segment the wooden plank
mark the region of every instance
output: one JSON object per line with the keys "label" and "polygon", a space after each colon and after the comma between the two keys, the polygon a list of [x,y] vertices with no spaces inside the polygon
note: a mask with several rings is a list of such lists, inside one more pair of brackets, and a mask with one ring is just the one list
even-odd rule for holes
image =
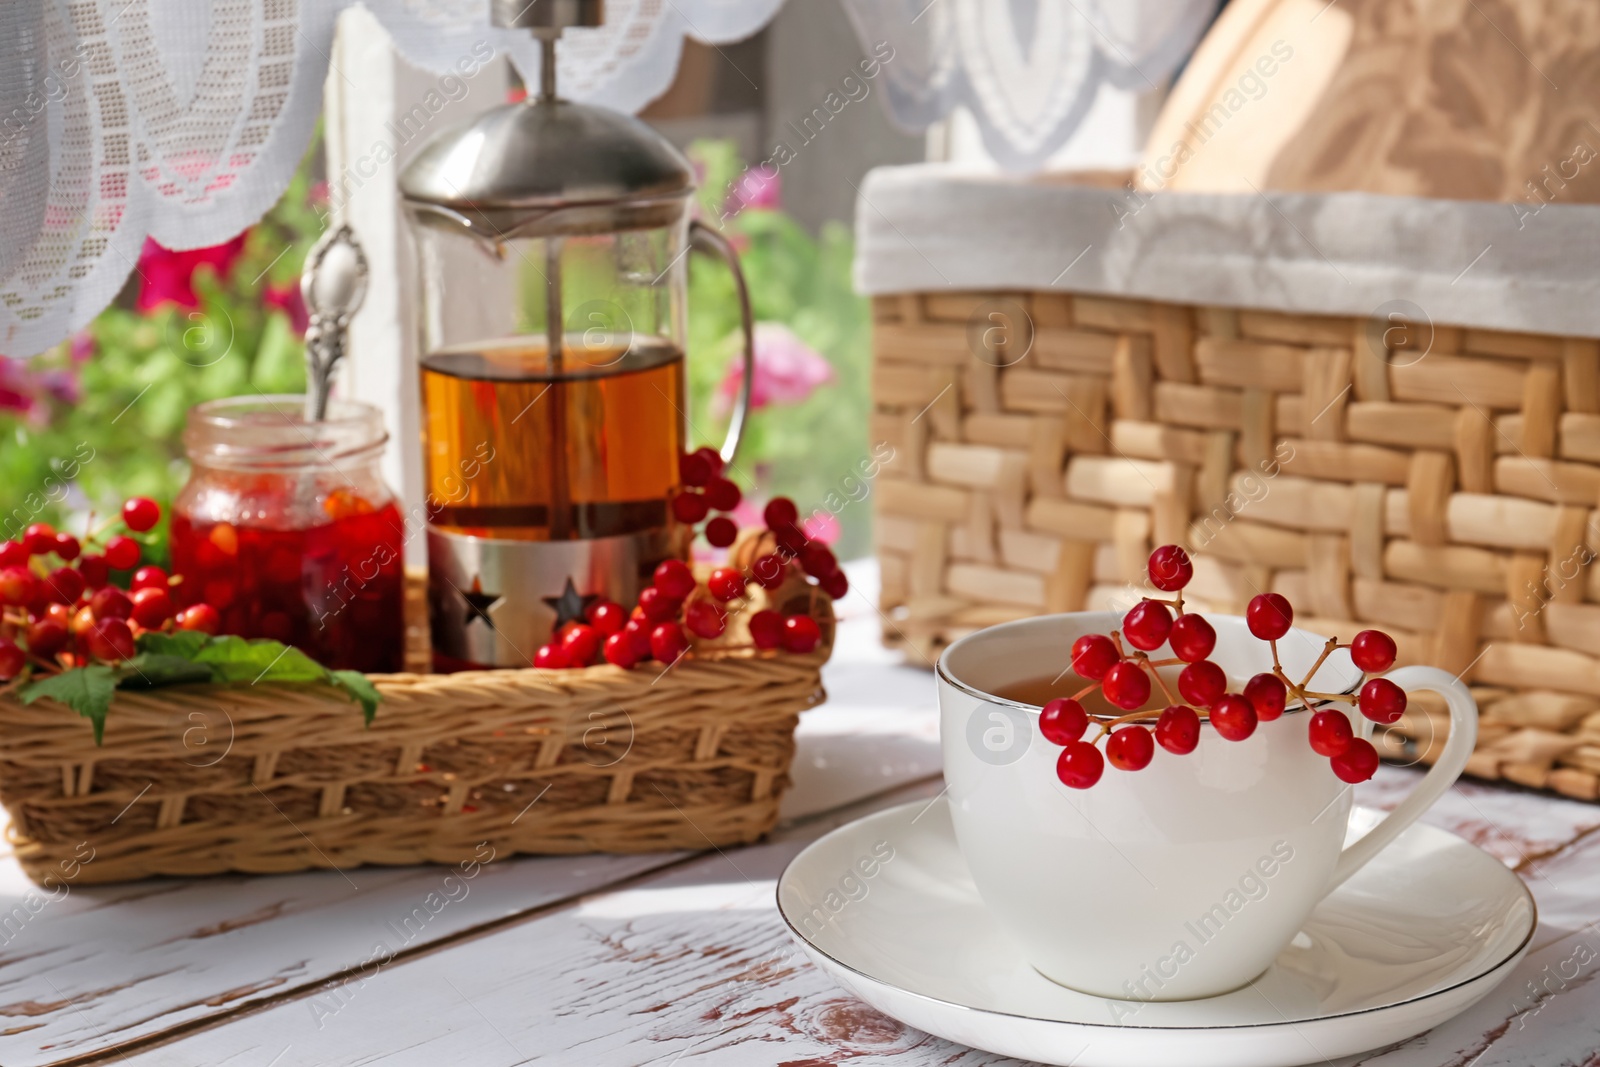
{"label": "wooden plank", "polygon": [[[166,1048],[129,1057],[127,1067],[201,1063],[261,1067],[288,1048],[278,1067],[362,1067],[378,1062],[510,1067],[529,1062],[619,1064],[894,1064],[900,1067],[1022,1067],[1017,1063],[927,1036],[868,1009],[816,970],[793,945],[776,913],[772,886],[785,864],[807,843],[837,825],[887,805],[937,795],[939,783],[927,783],[784,830],[765,844],[705,857],[497,933],[383,970],[365,982],[280,1004],[222,1028],[187,1036]],[[1497,995],[1427,1034],[1361,1059],[1367,1067],[1429,1067],[1440,1062],[1439,1050],[1490,1067],[1585,1062],[1600,1031],[1600,988],[1569,978],[1543,1001],[1528,998],[1525,984],[1555,978],[1600,912],[1600,806],[1464,782],[1447,793],[1423,819],[1478,844],[1528,877],[1549,935]],[[1386,767],[1357,790],[1357,802],[1389,811],[1415,787],[1419,771]]]}

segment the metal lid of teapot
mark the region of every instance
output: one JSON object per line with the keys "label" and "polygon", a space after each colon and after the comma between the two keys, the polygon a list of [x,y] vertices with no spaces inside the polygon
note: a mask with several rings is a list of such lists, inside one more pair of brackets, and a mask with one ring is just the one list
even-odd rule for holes
{"label": "metal lid of teapot", "polygon": [[565,28],[599,26],[604,5],[599,0],[491,0],[491,20],[498,26],[531,29],[543,45],[540,92],[524,101],[496,108],[431,140],[401,174],[398,188],[418,223],[468,229],[490,240],[608,232],[667,225],[681,218],[695,182],[690,164],[674,146],[644,122],[614,110],[559,99],[556,92],[555,43]]}

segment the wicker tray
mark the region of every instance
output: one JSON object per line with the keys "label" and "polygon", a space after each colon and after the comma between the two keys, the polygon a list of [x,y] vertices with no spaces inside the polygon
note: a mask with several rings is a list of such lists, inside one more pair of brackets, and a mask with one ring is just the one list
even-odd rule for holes
{"label": "wicker tray", "polygon": [[[1388,333],[1367,319],[1299,315],[1059,293],[913,293],[875,298],[874,438],[896,449],[874,491],[886,639],[932,656],[950,640],[979,627],[1037,613],[1129,605],[1145,587],[1144,561],[1157,543],[1184,543],[1196,556],[1195,598],[1206,608],[1237,613],[1257,590],[1288,594],[1311,630],[1348,636],[1369,624],[1393,633],[1405,662],[1433,663],[1459,674],[1477,688],[1484,721],[1469,772],[1593,800],[1600,796],[1600,416],[1600,341],[1436,325],[1428,354],[1383,349]],[[1383,742],[1392,757],[1427,760],[1442,741],[1426,697]],[[974,356],[974,322],[998,309],[1032,325],[1030,349]]]}
{"label": "wicker tray", "polygon": [[[12,816],[8,834],[24,871],[36,880],[73,866],[78,884],[168,875],[289,871],[375,864],[454,863],[494,854],[652,851],[750,842],[772,827],[787,780],[798,713],[824,699],[819,675],[834,636],[828,600],[798,583],[775,594],[792,611],[807,606],[823,625],[824,647],[806,656],[731,650],[625,671],[608,666],[568,671],[517,670],[372,676],[384,699],[369,729],[352,703],[315,687],[177,687],[150,693],[119,693],[97,748],[88,722],[49,700],[30,706],[0,698],[0,800]],[[426,655],[423,627],[412,626],[410,660]],[[93,862],[80,865],[83,841],[93,848]]]}

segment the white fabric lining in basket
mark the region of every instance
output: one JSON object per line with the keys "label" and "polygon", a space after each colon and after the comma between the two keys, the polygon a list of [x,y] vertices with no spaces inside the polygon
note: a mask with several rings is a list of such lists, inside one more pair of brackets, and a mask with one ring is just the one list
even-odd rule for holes
{"label": "white fabric lining in basket", "polygon": [[1063,175],[1034,181],[960,172],[951,166],[930,164],[876,169],[863,182],[857,209],[856,287],[868,294],[947,290],[1076,292],[1299,313],[1385,317],[1395,301],[1409,301],[1435,324],[1600,338],[1600,206],[1547,204],[1533,216],[1510,205],[1351,193],[1136,194],[1113,182],[1074,184]]}

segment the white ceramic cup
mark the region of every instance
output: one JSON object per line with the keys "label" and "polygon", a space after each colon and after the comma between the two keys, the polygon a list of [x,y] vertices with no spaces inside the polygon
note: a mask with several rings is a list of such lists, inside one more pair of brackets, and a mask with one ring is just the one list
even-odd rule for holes
{"label": "white ceramic cup", "polygon": [[[1293,938],[1318,901],[1371,859],[1454,783],[1475,745],[1478,710],[1467,688],[1445,671],[1427,667],[1402,667],[1387,676],[1402,688],[1436,690],[1448,701],[1452,728],[1441,755],[1403,803],[1360,840],[1344,847],[1353,791],[1308,744],[1309,712],[1293,707],[1242,742],[1225,741],[1205,722],[1196,751],[1179,757],[1157,746],[1150,766],[1128,773],[1107,765],[1102,779],[1088,790],[1068,789],[1055,776],[1059,748],[1037,732],[1038,707],[994,696],[995,690],[1067,670],[1075,638],[1121,627],[1117,613],[1073,613],[1007,623],[972,634],[944,650],[937,667],[944,767],[955,834],[981,897],[1037,970],[1063,986],[1125,1001],[1182,1000],[1221,994],[1244,985],[1265,970]],[[1272,665],[1268,645],[1250,635],[1241,617],[1207,615],[1219,638],[1212,658],[1229,675],[1231,690]],[[1325,639],[1294,629],[1277,643],[1286,673],[1298,681],[1323,650]],[[1353,694],[1362,676],[1342,649],[1320,667],[1311,690]],[[1356,735],[1370,737],[1374,725],[1346,704]],[[1067,672],[1061,687],[1082,682]],[[1164,646],[1152,658],[1172,656]]]}

